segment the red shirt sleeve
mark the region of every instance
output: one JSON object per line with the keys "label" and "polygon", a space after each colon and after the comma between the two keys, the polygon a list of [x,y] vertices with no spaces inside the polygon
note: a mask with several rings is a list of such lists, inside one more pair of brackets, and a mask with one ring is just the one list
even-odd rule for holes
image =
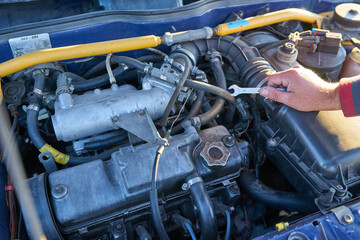
{"label": "red shirt sleeve", "polygon": [[356,116],[360,115],[360,76],[355,76],[357,77],[347,78],[341,79],[339,85],[339,93],[340,101],[342,109],[343,112],[346,117]]}

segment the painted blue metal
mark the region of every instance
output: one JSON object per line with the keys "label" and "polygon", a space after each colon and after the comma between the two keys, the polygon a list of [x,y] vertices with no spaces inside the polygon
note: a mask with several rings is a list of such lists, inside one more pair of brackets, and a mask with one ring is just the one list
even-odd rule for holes
{"label": "painted blue metal", "polygon": [[258,237],[253,240],[282,240],[291,239],[291,234],[299,237],[293,239],[320,239],[328,239],[328,240],[332,239],[351,240],[360,239],[360,216],[359,212],[360,208],[360,202],[359,200],[348,206],[352,213],[354,217],[354,222],[347,225],[343,225],[338,221],[336,217],[333,213],[329,213],[325,215],[319,213],[305,218],[293,224],[290,223],[290,225],[287,230],[279,232],[275,231],[269,233],[259,237]]}
{"label": "painted blue metal", "polygon": [[[58,31],[50,32],[50,36],[52,47],[58,47],[79,44],[104,41],[152,34],[161,36],[166,32],[170,32],[187,30],[199,28],[206,26],[213,27],[220,23],[224,22],[231,13],[239,11],[243,11],[246,17],[255,15],[257,11],[262,9],[267,3],[271,12],[282,9],[295,7],[308,9],[315,12],[331,11],[340,2],[328,1],[284,1],[255,1],[251,4],[245,1],[232,6],[225,6],[212,9],[200,14],[189,17],[175,18],[164,21],[157,21],[154,16],[154,22],[126,21],[118,21],[120,20],[109,21],[99,24],[77,27],[75,22],[73,28],[62,31]],[[0,63],[13,58],[8,41],[4,41],[0,43]],[[126,54],[136,57],[140,55],[141,51]]]}

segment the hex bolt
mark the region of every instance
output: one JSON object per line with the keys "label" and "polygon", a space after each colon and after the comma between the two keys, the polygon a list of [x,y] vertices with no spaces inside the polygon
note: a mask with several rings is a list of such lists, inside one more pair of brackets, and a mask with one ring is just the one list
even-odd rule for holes
{"label": "hex bolt", "polygon": [[347,214],[346,215],[345,214],[343,218],[346,223],[350,223],[353,222],[353,219],[351,215]]}
{"label": "hex bolt", "polygon": [[61,184],[57,184],[53,186],[51,190],[51,194],[55,199],[59,199],[63,198],[67,195],[68,191],[68,190],[65,185]]}
{"label": "hex bolt", "polygon": [[115,229],[118,231],[121,231],[122,229],[122,225],[119,223],[115,225]]}
{"label": "hex bolt", "polygon": [[273,138],[268,140],[268,145],[274,147],[278,144],[277,143],[276,139]]}
{"label": "hex bolt", "polygon": [[239,189],[238,185],[234,184],[235,185],[230,186],[229,190],[232,194],[236,194],[239,193]]}
{"label": "hex bolt", "polygon": [[277,150],[276,149],[276,148],[278,144],[277,140],[273,138],[268,140],[267,141],[267,148],[271,151]]}
{"label": "hex bolt", "polygon": [[112,122],[114,122],[114,123],[119,121],[120,120],[119,116],[113,116],[112,118]]}
{"label": "hex bolt", "polygon": [[227,148],[228,146],[228,148],[233,146],[237,143],[236,142],[233,136],[229,135],[225,136],[222,138],[222,141]]}

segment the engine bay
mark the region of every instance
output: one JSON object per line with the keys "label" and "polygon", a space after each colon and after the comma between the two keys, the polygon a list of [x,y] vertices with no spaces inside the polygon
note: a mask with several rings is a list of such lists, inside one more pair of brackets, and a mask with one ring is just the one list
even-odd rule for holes
{"label": "engine bay", "polygon": [[[3,104],[12,122],[11,133],[22,158],[28,186],[42,230],[47,239],[254,239],[268,239],[265,234],[284,231],[316,213],[326,215],[341,207],[358,200],[360,185],[360,123],[358,117],[345,118],[340,111],[301,112],[256,94],[232,96],[228,90],[231,85],[253,88],[266,86],[268,73],[289,69],[299,65],[312,70],[326,82],[336,82],[360,69],[360,4],[327,2],[314,4],[311,12],[296,5],[292,8],[280,7],[276,3],[232,4],[223,8],[224,1],[205,1],[204,6],[197,2],[184,6],[188,12],[181,18],[175,10],[174,17],[155,20],[145,13],[142,19],[124,24],[125,20],[109,22],[109,15],[87,15],[95,22],[81,23],[84,19],[73,19],[72,27],[65,26],[61,19],[53,20],[53,33],[43,31],[50,25],[39,26],[38,34],[25,34],[28,30],[17,29],[21,37],[15,35],[0,45],[2,51],[0,70]],[[12,188],[6,192],[9,209],[11,240],[16,229],[16,239],[35,239],[33,224],[26,215],[21,202],[22,196]],[[311,239],[304,232],[290,238],[291,233],[285,239]],[[2,151],[2,163],[10,165],[6,158],[12,154]],[[9,176],[3,187],[11,186],[13,181],[8,166]],[[213,13],[220,17],[214,22],[208,22]],[[355,224],[353,214],[351,219],[342,224]],[[194,15],[192,4],[201,12]]]}

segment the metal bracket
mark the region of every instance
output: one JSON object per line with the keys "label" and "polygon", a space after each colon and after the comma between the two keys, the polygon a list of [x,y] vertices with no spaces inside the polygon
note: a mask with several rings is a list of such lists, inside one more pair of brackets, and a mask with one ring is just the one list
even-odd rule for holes
{"label": "metal bracket", "polygon": [[38,155],[39,162],[40,161],[42,163],[47,173],[49,173],[49,174],[58,170],[54,159],[52,154],[49,152],[43,152]]}
{"label": "metal bracket", "polygon": [[151,117],[150,117],[147,112],[145,108],[144,110],[140,110],[136,112],[130,113],[120,116],[114,124],[119,127],[131,133],[145,141],[149,143],[156,143],[163,144],[167,141],[160,137]]}
{"label": "metal bracket", "polygon": [[351,211],[348,207],[344,206],[340,206],[340,207],[335,208],[331,210],[330,211],[334,213],[334,214],[338,220],[342,225],[346,225],[354,222],[354,217]]}

